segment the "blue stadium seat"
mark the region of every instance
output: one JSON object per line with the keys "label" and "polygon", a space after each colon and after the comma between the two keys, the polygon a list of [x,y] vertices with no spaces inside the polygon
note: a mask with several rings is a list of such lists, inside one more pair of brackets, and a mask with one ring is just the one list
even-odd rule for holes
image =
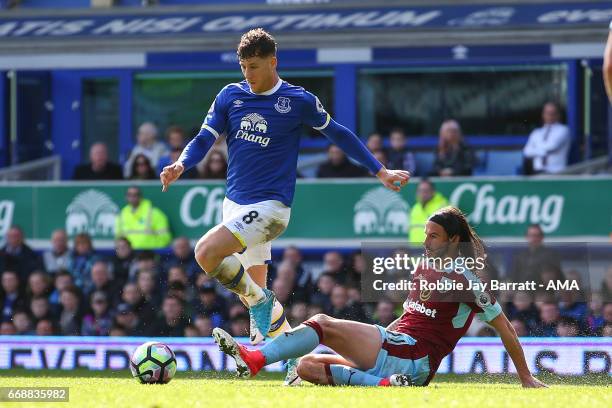
{"label": "blue stadium seat", "polygon": [[55,8],[87,8],[91,7],[91,0],[21,0],[19,7],[22,8],[46,8],[50,9]]}
{"label": "blue stadium seat", "polygon": [[477,176],[486,175],[486,169],[488,158],[488,151],[484,150],[475,150],[475,159],[476,159],[472,175]]}
{"label": "blue stadium seat", "polygon": [[512,151],[489,151],[487,155],[487,160],[486,169],[483,175],[514,175],[518,174],[522,164],[522,150],[514,150]]}
{"label": "blue stadium seat", "polygon": [[418,152],[414,153],[416,165],[416,175],[420,177],[428,176],[432,169],[435,160],[434,151],[432,150],[430,151],[426,151]]}

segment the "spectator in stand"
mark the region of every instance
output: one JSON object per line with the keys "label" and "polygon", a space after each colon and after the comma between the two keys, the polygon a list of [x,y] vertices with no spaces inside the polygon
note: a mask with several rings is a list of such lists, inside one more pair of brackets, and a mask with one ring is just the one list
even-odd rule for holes
{"label": "spectator in stand", "polygon": [[215,327],[212,322],[210,318],[202,315],[197,315],[194,320],[194,325],[198,331],[198,335],[201,337],[212,337],[212,331]]}
{"label": "spectator in stand", "polygon": [[557,331],[556,333],[558,337],[574,337],[578,336],[580,332],[579,323],[576,319],[566,316],[562,316],[559,320],[557,327]]}
{"label": "spectator in stand", "polygon": [[6,270],[2,273],[1,282],[2,290],[0,293],[0,304],[2,307],[2,322],[10,321],[15,310],[27,308],[27,303],[25,298],[22,294],[20,288],[20,281],[18,273],[12,270]]}
{"label": "spectator in stand", "polygon": [[296,327],[297,326],[308,319],[308,307],[307,303],[300,301],[294,303],[291,307],[290,312],[289,322],[292,327]]}
{"label": "spectator in stand", "polygon": [[244,337],[249,335],[249,315],[246,313],[242,313],[237,315],[231,319],[229,329],[229,333],[233,336],[240,337]]}
{"label": "spectator in stand", "polygon": [[51,336],[55,335],[57,331],[55,323],[51,320],[47,319],[42,319],[37,322],[36,327],[36,335],[39,336]]}
{"label": "spectator in stand", "polygon": [[228,164],[226,158],[223,153],[217,150],[211,150],[205,159],[204,164],[202,170],[199,174],[199,178],[204,179],[214,179],[225,180],[227,177],[227,172]]}
{"label": "spectator in stand", "polygon": [[471,148],[464,142],[460,126],[458,122],[454,120],[447,120],[442,123],[439,133],[439,139],[437,152],[435,158],[432,175],[441,177],[456,176],[464,176],[471,175],[474,162],[474,157]]}
{"label": "spectator in stand", "polygon": [[338,147],[332,144],[328,148],[328,160],[320,165],[317,171],[317,178],[343,178],[366,177],[368,174],[367,170],[350,162],[344,152]]}
{"label": "spectator in stand", "polygon": [[373,153],[375,152],[384,150],[383,138],[382,137],[379,133],[373,133],[368,136],[367,142],[366,144],[368,149]]}
{"label": "spectator in stand", "polygon": [[[143,320],[138,317],[131,305],[124,303],[120,303],[117,308],[117,313],[115,317],[115,326],[123,331],[125,336],[140,336],[147,335],[152,331],[151,324],[152,320]],[[115,335],[111,329],[110,336]]]}
{"label": "spectator in stand", "polygon": [[160,302],[160,294],[158,291],[158,287],[156,283],[156,279],[157,277],[154,271],[149,270],[145,269],[138,272],[137,279],[137,284],[139,291],[142,295],[145,301],[149,303],[154,309],[159,306]]}
{"label": "spectator in stand", "polygon": [[175,162],[178,155],[176,157],[173,157],[172,153],[178,151],[178,154],[182,151],[186,144],[186,138],[185,133],[182,127],[173,125],[167,128],[165,133],[166,137],[167,144],[169,148],[169,153],[160,157],[159,161],[157,165],[157,174],[161,173],[164,167],[171,164]]}
{"label": "spectator in stand", "polygon": [[73,180],[83,180],[87,181],[102,180],[119,180],[123,179],[121,166],[108,160],[108,152],[106,144],[100,142],[96,142],[90,147],[89,156],[89,163],[79,165],[74,169]]}
{"label": "spectator in stand", "polygon": [[356,287],[360,287],[363,274],[366,273],[367,266],[366,261],[361,251],[356,251],[351,254],[349,263],[346,269],[346,277],[345,281],[347,285]]}
{"label": "spectator in stand", "polygon": [[347,281],[347,272],[343,256],[337,251],[333,250],[326,252],[323,256],[323,273],[325,273],[333,275],[335,282],[343,284]]}
{"label": "spectator in stand", "polygon": [[154,320],[155,314],[155,309],[144,297],[140,292],[138,286],[134,283],[126,283],[123,288],[121,296],[122,303],[129,304],[138,317],[140,321],[150,322]]}
{"label": "spectator in stand", "polygon": [[538,316],[538,311],[533,302],[533,299],[530,293],[523,291],[518,291],[513,294],[513,299],[506,309],[507,316],[509,320],[519,320],[523,322],[529,334],[534,333],[538,326],[539,317]]}
{"label": "spectator in stand", "polygon": [[162,305],[162,314],[154,324],[152,331],[152,335],[173,337],[182,336],[185,328],[188,324],[187,319],[184,314],[184,307],[183,302],[179,298],[172,296],[166,296]]}
{"label": "spectator in stand", "polygon": [[394,310],[395,308],[393,303],[388,299],[381,299],[377,304],[375,312],[375,324],[385,327],[389,326],[393,321],[395,321],[398,317]]}
{"label": "spectator in stand", "polygon": [[603,310],[604,326],[610,324],[612,324],[612,302],[609,302],[604,305]]}
{"label": "spectator in stand", "polygon": [[605,322],[603,316],[603,306],[604,304],[602,294],[597,292],[592,292],[590,300],[588,304],[589,308],[586,320],[586,325],[587,335],[596,336],[600,331],[602,329]]}
{"label": "spectator in stand", "polygon": [[44,252],[43,255],[43,261],[45,269],[49,274],[53,275],[60,269],[64,269],[69,270],[72,265],[72,255],[68,246],[68,238],[66,232],[62,229],[55,229],[51,236],[51,249]]}
{"label": "spectator in stand", "polygon": [[557,326],[559,322],[560,317],[558,305],[553,302],[548,302],[542,304],[540,308],[540,323],[536,330],[535,336],[548,337],[553,337],[557,336]]}
{"label": "spectator in stand", "polygon": [[165,261],[164,268],[167,272],[172,266],[181,266],[185,271],[190,279],[194,279],[197,274],[200,273],[201,269],[196,260],[194,252],[187,237],[181,236],[174,239],[172,246],[172,252]]}
{"label": "spectator in stand", "polygon": [[569,128],[560,122],[561,116],[560,106],[553,102],[548,102],[543,106],[542,115],[543,126],[532,131],[526,144],[523,150],[524,160],[523,166],[525,174],[529,175],[542,173],[553,174],[562,171],[566,168],[571,139]]}
{"label": "spectator in stand", "polygon": [[110,311],[110,305],[106,293],[102,291],[97,291],[92,294],[90,302],[90,307],[92,312],[84,316],[82,325],[81,334],[89,336],[107,336],[109,333],[113,322]]}
{"label": "spectator in stand", "polygon": [[134,280],[136,276],[137,271],[135,257],[133,250],[129,241],[124,237],[120,237],[115,240],[115,250],[110,260],[110,266],[114,280],[117,284],[117,286],[122,287],[129,280]]}
{"label": "spectator in stand", "polygon": [[333,274],[329,273],[324,273],[318,278],[317,285],[317,291],[311,295],[310,301],[313,305],[317,305],[322,308],[322,312],[331,309],[331,300],[330,298],[333,287],[338,283],[336,282]]}
{"label": "spectator in stand", "polygon": [[283,262],[287,262],[293,266],[296,273],[295,292],[296,290],[296,300],[301,300],[308,301],[310,295],[313,291],[312,275],[309,270],[306,270],[303,264],[303,259],[301,251],[296,246],[289,246],[284,249],[282,260]]}
{"label": "spectator in stand", "polygon": [[413,176],[416,171],[416,162],[413,154],[407,150],[407,139],[404,131],[400,128],[394,128],[390,134],[390,148],[387,153],[388,163],[388,167],[391,168],[409,171]]}
{"label": "spectator in stand", "polygon": [[31,299],[35,297],[40,296],[48,297],[51,293],[52,288],[51,285],[51,279],[49,275],[44,272],[40,271],[34,271],[30,276],[28,280],[28,286],[26,292],[27,298]]}
{"label": "spectator in stand", "polygon": [[124,237],[128,239],[135,250],[164,248],[170,244],[172,237],[170,232],[168,218],[161,210],[153,206],[151,201],[142,197],[141,191],[138,187],[132,186],[127,189],[126,196],[128,203],[121,211],[116,219],[115,233],[116,237]]}
{"label": "spectator in stand", "polygon": [[94,250],[91,238],[88,233],[80,233],[75,236],[74,241],[73,263],[71,271],[74,284],[83,291],[85,289],[90,285],[91,271],[92,266],[99,258]]}
{"label": "spectator in stand", "polygon": [[128,178],[131,180],[154,180],[158,178],[157,174],[151,163],[149,159],[146,155],[142,154],[137,154],[132,162],[132,167],[130,172],[131,176]]}
{"label": "spectator in stand", "polygon": [[216,286],[213,281],[209,281],[200,286],[198,292],[198,299],[194,302],[193,309],[195,314],[208,317],[214,327],[222,327],[228,319],[227,310],[227,304],[224,298],[220,296],[216,293]]}
{"label": "spectator in stand", "polygon": [[50,320],[54,321],[55,317],[50,304],[48,298],[43,296],[33,297],[30,303],[30,310],[35,323],[41,320]]}
{"label": "spectator in stand", "polygon": [[16,331],[15,335],[33,335],[34,333],[33,327],[32,320],[28,312],[25,309],[21,309],[14,312],[12,320]]}
{"label": "spectator in stand", "polygon": [[[195,297],[195,293],[191,284],[188,276],[183,267],[179,265],[175,265],[168,269],[167,278],[168,288],[173,283],[180,283],[184,289],[183,292],[184,297],[183,300],[187,302],[191,302]],[[179,289],[179,286],[174,288]]]}
{"label": "spectator in stand", "polygon": [[63,290],[69,287],[74,286],[74,281],[70,272],[61,269],[56,272],[54,282],[54,288],[49,296],[49,300],[53,308],[59,306],[60,302],[60,295]]}
{"label": "spectator in stand", "polygon": [[157,141],[158,131],[156,126],[150,122],[145,122],[139,126],[137,137],[137,144],[132,150],[129,157],[124,166],[124,178],[129,179],[132,175],[131,171],[132,167],[132,163],[138,154],[143,154],[149,158],[152,168],[156,168],[161,157],[168,154],[169,150],[165,144],[159,141]]}
{"label": "spectator in stand", "polygon": [[612,301],[612,265],[610,265],[607,270],[603,282],[602,280],[601,293],[604,300],[605,301]]}
{"label": "spectator in stand", "polygon": [[528,226],[526,233],[527,249],[518,253],[514,258],[514,264],[510,276],[511,282],[524,282],[528,280],[537,280],[545,266],[550,266],[555,268],[561,270],[560,258],[557,252],[549,248],[544,245],[544,234],[542,228],[537,224],[532,224]]}
{"label": "spectator in stand", "polygon": [[5,257],[4,268],[16,271],[19,275],[20,281],[25,282],[32,271],[43,269],[43,264],[40,256],[29,246],[25,243],[22,229],[17,226],[12,226],[8,231],[6,237],[6,244],[3,248],[3,252]]}
{"label": "spectator in stand", "polygon": [[335,285],[331,293],[331,307],[329,311],[330,316],[340,319],[351,320],[363,322],[369,322],[360,303],[355,303],[349,304],[349,301],[346,287],[342,285]]}
{"label": "spectator in stand", "polygon": [[12,321],[5,321],[0,324],[0,335],[15,335],[16,333],[16,329]]}
{"label": "spectator in stand", "polygon": [[91,279],[85,290],[86,299],[89,300],[93,293],[98,292],[102,292],[106,295],[106,299],[110,307],[111,307],[117,304],[119,300],[119,291],[117,286],[112,279],[107,262],[99,260],[92,265],[91,272]]}
{"label": "spectator in stand", "polygon": [[60,295],[61,310],[59,319],[60,331],[62,335],[80,335],[80,331],[82,323],[82,313],[80,293],[77,287],[72,286],[63,290]]}
{"label": "spectator in stand", "polygon": [[292,293],[293,289],[293,285],[291,281],[285,277],[277,277],[273,282],[272,286],[272,290],[275,294],[278,301],[287,308],[289,308],[293,301]]}
{"label": "spectator in stand", "polygon": [[436,191],[435,186],[430,180],[424,178],[419,183],[416,190],[416,201],[410,212],[409,231],[409,240],[410,244],[419,246],[425,241],[425,225],[430,216],[434,214],[438,210],[448,205],[447,199],[440,193]]}

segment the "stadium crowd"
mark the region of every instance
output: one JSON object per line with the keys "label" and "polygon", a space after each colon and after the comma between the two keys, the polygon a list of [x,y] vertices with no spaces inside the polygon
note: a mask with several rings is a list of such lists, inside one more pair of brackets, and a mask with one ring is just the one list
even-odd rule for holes
{"label": "stadium crowd", "polygon": [[[90,147],[89,161],[76,167],[73,174],[73,180],[156,180],[163,167],[176,161],[188,141],[185,131],[179,126],[169,126],[165,132],[165,141],[159,141],[158,129],[152,122],[143,122],[138,129],[135,143],[123,167],[109,160],[107,147],[104,142],[97,142]],[[465,141],[459,121],[448,119],[440,125],[437,148],[431,153],[430,168],[419,168],[415,159],[414,149],[409,145],[408,137],[401,128],[393,128],[386,139],[379,132],[369,135],[366,142],[369,149],[379,161],[389,168],[407,170],[413,175],[442,177],[471,176],[478,162],[474,149]],[[549,102],[542,107],[542,120],[543,126],[532,131],[522,153],[523,159],[521,170],[524,175],[559,173],[566,168],[571,140],[568,126],[561,123],[561,111],[557,103]],[[367,170],[351,162],[341,149],[332,144],[327,147],[327,159],[318,166],[314,175],[318,178],[336,178],[369,177]],[[184,179],[225,179],[227,174],[227,150],[222,136],[204,160],[181,176]]]}
{"label": "stadium crowd", "polygon": [[[56,229],[51,238],[52,248],[40,254],[29,247],[19,227],[12,227],[8,232],[6,245],[0,250],[1,287],[0,300],[2,307],[0,334],[124,336],[209,336],[214,327],[223,327],[236,336],[248,335],[249,317],[245,307],[236,297],[208,277],[197,265],[190,242],[184,237],[174,238],[170,251],[133,250],[127,238],[117,238],[113,252],[96,251],[88,234],[74,236],[72,249],[65,231]],[[284,306],[290,323],[296,325],[315,314],[323,312],[335,317],[387,325],[401,314],[401,299],[384,298],[375,303],[361,302],[361,277],[366,271],[367,265],[361,253],[356,251],[348,256],[334,250],[326,252],[321,259],[305,260],[301,251],[295,247],[287,247],[270,268],[268,283]],[[604,302],[612,296],[612,268],[610,266],[600,288],[594,288],[589,302],[578,301],[571,294],[562,292],[556,297],[549,294],[509,291],[496,294],[519,336],[579,336],[583,335],[612,336],[612,302]],[[526,234],[528,247],[509,272],[509,278],[533,277],[543,282],[564,275],[569,278],[577,274],[572,271],[562,272],[559,260],[554,251],[543,244],[543,233],[537,225],[531,225]],[[475,321],[468,334],[479,336],[495,335],[491,328]]]}

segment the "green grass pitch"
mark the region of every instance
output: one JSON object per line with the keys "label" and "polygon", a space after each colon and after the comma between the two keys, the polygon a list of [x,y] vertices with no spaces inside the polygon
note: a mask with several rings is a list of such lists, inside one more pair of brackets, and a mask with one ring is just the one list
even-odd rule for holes
{"label": "green grass pitch", "polygon": [[169,407],[173,408],[192,407],[218,408],[225,407],[281,408],[310,407],[322,408],[333,407],[351,408],[396,407],[513,407],[571,407],[612,407],[612,376],[559,377],[547,375],[537,376],[551,386],[547,389],[521,389],[517,378],[512,376],[482,375],[459,376],[453,375],[438,375],[430,385],[424,388],[370,387],[324,387],[308,385],[289,388],[281,386],[282,378],[279,374],[264,373],[255,380],[237,380],[229,373],[191,373],[179,372],[170,384],[162,385],[142,385],[130,376],[129,371],[113,372],[78,371],[36,371],[10,370],[0,372],[0,387],[15,386],[70,387],[70,402],[0,403],[1,407],[93,407],[114,408]]}

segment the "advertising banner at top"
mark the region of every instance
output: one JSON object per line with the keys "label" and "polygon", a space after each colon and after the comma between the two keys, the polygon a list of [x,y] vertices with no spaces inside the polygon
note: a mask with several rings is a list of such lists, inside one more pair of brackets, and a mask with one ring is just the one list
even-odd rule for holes
{"label": "advertising banner at top", "polygon": [[277,8],[237,11],[194,11],[159,13],[152,14],[145,12],[118,14],[88,14],[76,15],[72,12],[64,16],[57,14],[51,17],[37,16],[18,17],[11,14],[0,14],[0,38],[26,38],[115,37],[196,34],[217,35],[221,33],[239,33],[255,27],[263,27],[275,33],[309,32],[322,31],[387,30],[441,29],[458,30],[492,28],[553,28],[592,25],[606,28],[612,16],[612,2],[608,1],[578,3],[549,3],[502,5],[473,5],[368,7],[342,8],[329,5],[324,8],[295,9]]}

